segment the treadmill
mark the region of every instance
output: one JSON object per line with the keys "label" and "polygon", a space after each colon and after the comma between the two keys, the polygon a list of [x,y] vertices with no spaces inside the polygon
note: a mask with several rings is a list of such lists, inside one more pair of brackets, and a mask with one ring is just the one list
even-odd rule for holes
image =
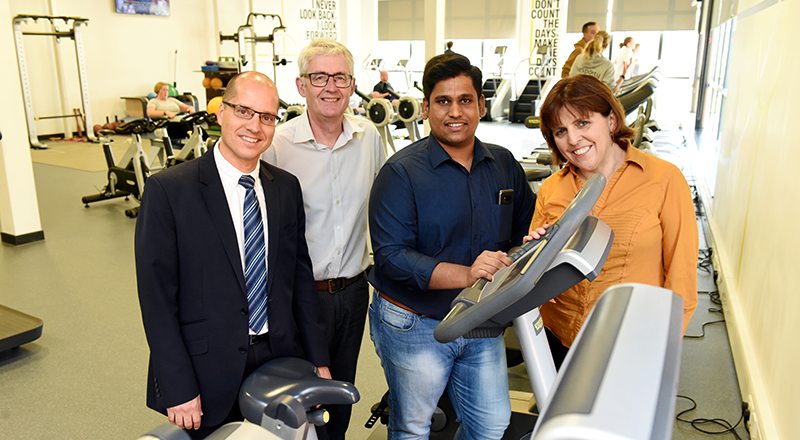
{"label": "treadmill", "polygon": [[[533,431],[522,438],[543,440],[670,439],[677,389],[682,329],[682,299],[667,289],[643,285],[625,284],[612,287],[603,294],[578,335],[557,377],[537,307],[585,278],[592,280],[598,276],[610,249],[614,232],[601,220],[588,215],[605,187],[605,178],[598,174],[589,179],[559,220],[551,226],[543,237],[525,244],[509,254],[514,263],[495,274],[492,282],[483,279],[463,291],[453,302],[451,311],[435,330],[434,336],[442,343],[461,337],[495,337],[513,323],[517,332],[531,381],[541,412]],[[311,365],[301,360],[276,359],[261,367],[243,383],[239,401],[248,422],[237,422],[224,426],[210,436],[208,440],[299,440],[316,437],[308,425],[321,423],[316,405],[322,403],[355,403],[359,398],[357,390],[350,384],[316,378]],[[189,436],[172,425],[166,424],[139,439],[184,440]]]}
{"label": "treadmill", "polygon": [[495,274],[492,281],[480,280],[465,290],[453,301],[451,311],[435,329],[434,337],[442,343],[459,338],[495,337],[513,323],[540,413],[532,433],[523,437],[545,440],[670,439],[679,374],[683,303],[682,298],[667,289],[639,284],[623,284],[611,287],[603,293],[584,324],[557,375],[538,307],[584,279],[595,280],[609,254],[614,232],[598,218],[588,215],[605,187],[605,178],[598,173],[590,178],[556,223],[549,227],[545,236],[525,244],[508,255],[515,263]]}

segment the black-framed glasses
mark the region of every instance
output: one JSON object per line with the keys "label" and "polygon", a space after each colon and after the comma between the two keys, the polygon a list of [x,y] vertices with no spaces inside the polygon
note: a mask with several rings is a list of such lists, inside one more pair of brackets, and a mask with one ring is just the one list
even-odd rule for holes
{"label": "black-framed glasses", "polygon": [[251,120],[255,114],[259,114],[259,119],[262,124],[269,126],[276,126],[278,121],[278,116],[269,113],[256,111],[244,106],[223,101],[224,104],[232,108],[234,115],[241,119]]}
{"label": "black-framed glasses", "polygon": [[353,78],[353,76],[339,73],[335,74],[330,74],[320,72],[314,73],[302,74],[301,76],[307,77],[312,86],[319,87],[325,87],[330,79],[328,78],[333,78],[334,85],[338,88],[346,88],[351,86]]}

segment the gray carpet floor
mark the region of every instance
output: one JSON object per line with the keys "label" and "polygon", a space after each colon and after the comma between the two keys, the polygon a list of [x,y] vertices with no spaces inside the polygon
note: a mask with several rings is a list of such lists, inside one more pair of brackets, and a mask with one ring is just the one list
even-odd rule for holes
{"label": "gray carpet floor", "polygon": [[[97,203],[87,210],[80,201],[81,196],[96,193],[104,184],[105,174],[37,163],[34,168],[44,241],[16,247],[0,245],[0,303],[44,320],[43,336],[36,341],[0,354],[0,439],[134,439],[165,421],[164,417],[146,408],[144,401],[148,350],[140,318],[135,283],[133,252],[134,221],[125,217],[124,210],[137,205],[134,201],[115,200]],[[719,417],[735,423],[739,416],[741,403],[725,327],[722,323],[705,326],[705,338],[684,340],[679,392],[696,400],[699,408],[685,417]],[[371,432],[363,427],[372,404],[378,401],[387,387],[371,342],[365,331],[356,385],[363,399],[355,405],[349,439],[366,439]],[[498,123],[481,125],[479,136],[486,140],[501,130],[505,138],[512,138],[514,154],[525,155],[538,141],[533,131]],[[721,319],[722,313],[707,311],[712,305],[707,294],[700,294],[700,304],[686,333],[699,336],[703,322]],[[673,439],[710,439],[687,424],[676,422]],[[525,389],[524,371],[511,370],[510,375],[515,389]],[[701,281],[701,291],[713,291],[713,280],[706,273]],[[678,409],[688,408],[688,400],[678,399]],[[682,157],[680,148],[663,153]],[[739,428],[740,436],[747,438],[743,428]]]}

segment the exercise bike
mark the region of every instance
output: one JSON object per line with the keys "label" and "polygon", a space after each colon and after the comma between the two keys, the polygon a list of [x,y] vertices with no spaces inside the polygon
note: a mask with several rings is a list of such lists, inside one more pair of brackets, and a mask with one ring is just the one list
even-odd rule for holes
{"label": "exercise bike", "polygon": [[170,137],[165,137],[161,140],[163,141],[166,153],[166,167],[170,167],[198,157],[204,154],[208,150],[210,142],[213,142],[206,132],[202,127],[202,124],[211,124],[216,122],[216,115],[207,113],[206,111],[199,111],[184,117],[179,122],[192,125],[192,129],[187,140],[182,145],[178,153],[175,153],[175,145]]}
{"label": "exercise bike", "polygon": [[[246,421],[226,424],[206,438],[210,440],[312,440],[317,438],[314,426],[324,426],[326,419],[326,411],[317,406],[332,404],[355,404],[360,398],[358,391],[352,384],[340,381],[324,379],[317,376],[315,367],[305,360],[294,358],[279,358],[266,363],[253,372],[243,383],[239,395],[239,404]],[[184,430],[166,422],[138,440],[189,440],[190,438]]]}
{"label": "exercise bike", "polygon": [[[142,147],[141,134],[154,131],[166,125],[167,120],[152,120],[138,119],[119,126],[114,130],[99,130],[99,135],[107,165],[107,183],[99,193],[82,197],[82,201],[87,209],[91,203],[123,197],[127,201],[131,195],[139,202],[144,189],[145,181],[150,174],[150,170],[148,158]],[[131,134],[130,145],[120,162],[118,166],[111,149],[111,134]],[[124,210],[127,217],[135,218],[138,214],[138,207]]]}

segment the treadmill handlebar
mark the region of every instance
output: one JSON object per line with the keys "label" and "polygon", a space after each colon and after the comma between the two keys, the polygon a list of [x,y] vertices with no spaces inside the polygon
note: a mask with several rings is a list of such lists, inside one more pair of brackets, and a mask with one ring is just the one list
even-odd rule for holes
{"label": "treadmill handlebar", "polygon": [[[589,179],[557,221],[548,228],[545,235],[538,240],[533,240],[522,245],[510,255],[515,262],[524,257],[533,254],[523,270],[519,270],[512,265],[496,273],[493,281],[479,280],[472,286],[465,289],[456,297],[451,305],[451,310],[434,330],[434,336],[437,341],[444,343],[450,342],[468,333],[521,299],[533,290],[539,280],[565,245],[590,213],[606,186],[606,178],[598,172]],[[525,281],[525,289],[507,289],[509,280],[518,277],[520,282]],[[482,298],[480,298],[487,286],[495,290]]]}

